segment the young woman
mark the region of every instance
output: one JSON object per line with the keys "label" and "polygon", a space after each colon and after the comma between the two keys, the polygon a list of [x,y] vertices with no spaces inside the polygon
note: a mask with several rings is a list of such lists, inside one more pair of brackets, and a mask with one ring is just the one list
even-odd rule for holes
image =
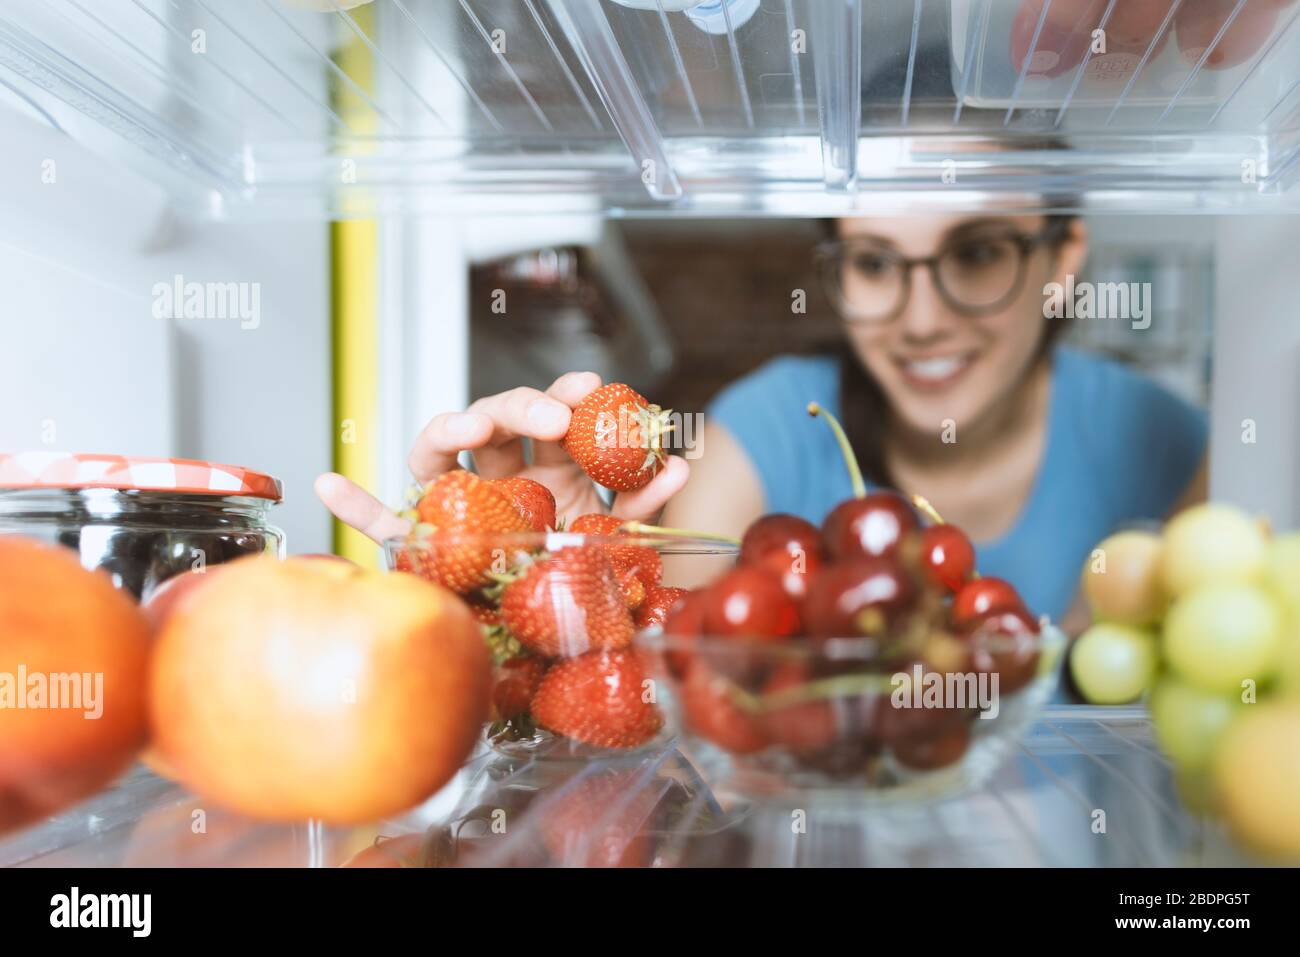
{"label": "young woman", "polygon": [[[1013,581],[1032,609],[1061,621],[1072,607],[1079,574],[1092,546],[1120,525],[1162,518],[1205,496],[1206,421],[1200,412],[1149,381],[1114,363],[1060,346],[1061,320],[1044,318],[1044,285],[1080,271],[1087,250],[1082,222],[1069,216],[979,215],[840,219],[818,252],[818,264],[846,332],[840,356],[777,358],[724,390],[706,411],[702,455],[690,463],[674,456],[649,486],[614,499],[615,515],[737,535],[765,512],[791,512],[816,522],[851,492],[839,449],[823,423],[808,418],[804,408],[813,400],[841,416],[870,483],[921,494],[976,541],[980,571]],[[414,443],[409,467],[421,482],[455,465],[458,452],[472,450],[478,472],[491,477],[520,472],[551,487],[562,515],[605,509],[595,489],[558,446],[573,406],[601,383],[591,372],[563,375],[545,393],[523,388],[477,400],[467,411],[436,416]],[[318,494],[338,517],[376,539],[405,532],[403,522],[361,489],[332,473],[317,481]],[[522,437],[533,439],[533,463],[525,465]]]}

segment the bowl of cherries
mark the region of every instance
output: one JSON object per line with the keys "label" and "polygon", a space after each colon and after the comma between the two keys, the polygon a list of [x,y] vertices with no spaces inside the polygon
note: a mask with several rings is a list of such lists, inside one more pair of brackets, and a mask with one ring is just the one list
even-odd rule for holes
{"label": "bowl of cherries", "polygon": [[981,785],[1006,757],[1054,691],[1066,641],[1059,629],[1033,615],[1010,582],[978,574],[972,542],[959,528],[944,522],[925,501],[882,490],[868,494],[846,439],[834,418],[812,405],[808,411],[826,417],[845,453],[856,495],[833,508],[819,527],[794,515],[772,514],[757,519],[743,535],[736,564],[706,585],[679,596],[660,624],[643,630],[637,642],[649,652],[662,693],[659,700],[688,738],[687,747],[727,758],[728,785],[748,798],[805,798],[812,792],[865,794],[885,800],[952,793]]}

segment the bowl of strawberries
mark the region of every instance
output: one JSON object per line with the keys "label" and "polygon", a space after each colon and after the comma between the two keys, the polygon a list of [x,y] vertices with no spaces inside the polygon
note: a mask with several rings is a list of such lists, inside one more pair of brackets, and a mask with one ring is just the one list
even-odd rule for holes
{"label": "bowl of strawberries", "polygon": [[1010,582],[977,574],[973,544],[960,529],[944,522],[925,501],[885,490],[867,493],[846,441],[842,441],[857,494],[831,510],[819,527],[794,515],[765,515],[746,529],[734,567],[675,602],[661,624],[644,629],[637,643],[651,654],[666,709],[686,736],[682,747],[724,760],[725,787],[744,797],[804,800],[817,793],[887,801],[953,793],[981,785],[1010,753],[1055,689],[1066,640],[1061,631],[1031,612]]}
{"label": "bowl of strawberries", "polygon": [[494,661],[493,711],[486,735],[496,750],[539,757],[584,759],[665,747],[675,732],[658,703],[656,681],[648,670],[647,653],[633,645],[638,632],[661,625],[669,609],[687,592],[665,581],[665,562],[680,570],[699,560],[726,561],[736,548],[725,540],[662,532],[604,514],[582,515],[557,532],[554,500],[544,486],[523,477],[488,481],[461,469],[437,477],[419,496],[412,534],[384,543],[389,569],[415,574],[458,593],[479,621]]}

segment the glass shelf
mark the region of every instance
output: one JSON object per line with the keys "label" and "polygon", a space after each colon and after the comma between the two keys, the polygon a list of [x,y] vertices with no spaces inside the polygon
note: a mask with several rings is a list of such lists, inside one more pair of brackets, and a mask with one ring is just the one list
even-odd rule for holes
{"label": "glass shelf", "polygon": [[1280,0],[1172,0],[1142,5],[1151,21],[1134,25],[1115,0],[584,0],[379,0],[359,5],[331,0],[47,0],[0,9],[0,78],[75,136],[108,155],[159,173],[186,209],[206,217],[352,216],[401,211],[673,213],[804,215],[941,203],[949,207],[1001,195],[1009,205],[1055,196],[1073,205],[1130,211],[1296,210],[1300,160],[1300,4]]}
{"label": "glass shelf", "polygon": [[1020,746],[1019,754],[983,789],[957,797],[897,805],[862,805],[849,798],[797,806],[752,804],[727,792],[726,769],[675,749],[627,759],[579,763],[506,757],[484,749],[440,794],[402,818],[354,829],[262,824],[211,808],[141,767],[92,800],[0,842],[0,866],[337,866],[359,853],[367,858],[439,866],[583,865],[601,860],[591,837],[613,831],[625,835],[627,863],[663,866],[1181,866],[1242,863],[1215,826],[1184,811],[1173,787],[1170,767],[1152,742],[1146,712],[1139,708],[1049,707]]}

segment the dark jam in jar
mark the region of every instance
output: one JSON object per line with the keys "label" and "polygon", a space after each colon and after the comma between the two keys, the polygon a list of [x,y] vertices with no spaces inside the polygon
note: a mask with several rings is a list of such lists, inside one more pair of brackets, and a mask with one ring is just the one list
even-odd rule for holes
{"label": "dark jam in jar", "polygon": [[256,554],[284,554],[284,532],[267,522],[269,509],[279,501],[278,484],[270,478],[257,495],[160,488],[66,487],[32,481],[24,487],[0,487],[0,534],[14,533],[75,550],[85,568],[103,570],[111,575],[116,586],[143,600],[165,581],[179,573]]}

